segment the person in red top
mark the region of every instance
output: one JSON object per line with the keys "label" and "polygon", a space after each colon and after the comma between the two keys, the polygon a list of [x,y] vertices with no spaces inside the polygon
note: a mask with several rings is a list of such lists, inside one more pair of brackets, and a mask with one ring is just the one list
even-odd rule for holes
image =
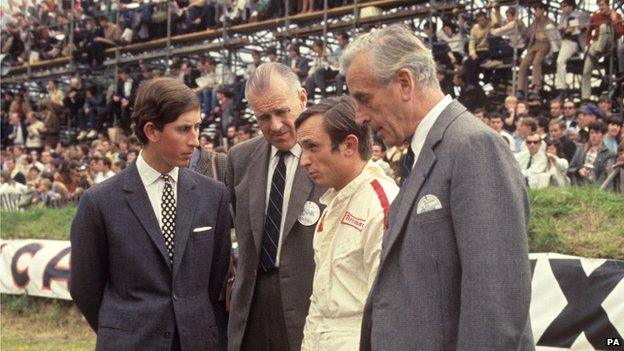
{"label": "person in red top", "polygon": [[591,16],[586,38],[586,43],[589,47],[585,60],[581,84],[581,98],[585,100],[589,99],[591,94],[591,74],[599,58],[610,50],[613,46],[616,40],[624,34],[624,24],[622,21],[622,16],[610,8],[609,4],[609,0],[598,0],[599,10]]}

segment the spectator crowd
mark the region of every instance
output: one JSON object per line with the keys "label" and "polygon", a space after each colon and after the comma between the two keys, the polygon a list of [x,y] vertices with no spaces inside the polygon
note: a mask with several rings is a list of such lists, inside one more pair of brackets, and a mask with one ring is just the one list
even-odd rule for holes
{"label": "spectator crowd", "polygon": [[[538,3],[530,7],[530,25],[525,25],[516,7],[507,7],[502,17],[500,7],[494,2],[473,18],[460,11],[424,22],[422,28],[414,28],[431,47],[438,67],[438,79],[444,92],[461,102],[482,121],[499,133],[514,155],[530,188],[592,184],[623,193],[624,133],[620,91],[605,88],[592,91],[590,78],[603,56],[615,53],[618,61],[617,83],[624,79],[624,54],[622,17],[607,0],[599,0],[597,12],[589,14],[579,10],[573,0],[563,0],[561,16],[556,23],[548,18],[548,6]],[[340,57],[350,38],[346,31],[333,36],[335,45],[316,39],[309,49],[304,40],[293,40],[282,58],[275,47],[251,52],[251,59],[240,76],[233,67],[210,56],[178,58],[166,69],[140,61],[138,66],[121,67],[111,85],[101,86],[80,75],[72,76],[67,87],[59,87],[54,80],[48,80],[45,94],[36,100],[26,92],[2,90],[2,194],[22,194],[20,205],[41,204],[48,205],[75,199],[87,188],[114,175],[135,159],[142,145],[131,134],[131,116],[138,87],[147,80],[161,76],[177,77],[196,92],[201,102],[203,132],[200,141],[202,152],[224,154],[228,148],[255,136],[257,130],[245,117],[245,82],[262,62],[281,61],[296,73],[311,102],[318,98],[346,93],[344,73],[340,71]],[[69,53],[68,45],[77,60],[94,67],[103,65],[105,48],[165,36],[162,24],[166,19],[165,2],[101,1],[76,1],[72,9],[69,1],[8,1],[10,6],[3,5],[0,15],[4,59],[13,64],[58,57]],[[177,34],[194,32],[217,26],[222,21],[242,22],[284,15],[283,1],[235,1],[224,11],[216,1],[172,1],[172,31]],[[401,162],[406,150],[400,147],[387,148],[376,138],[371,158],[400,183]],[[582,59],[582,75],[580,96],[569,90],[569,60],[575,57]],[[543,88],[543,70],[548,58],[555,66],[555,90],[546,93]],[[315,1],[306,1],[290,7],[292,14],[320,9]],[[72,43],[68,42],[69,16],[84,19],[75,30]],[[511,64],[515,60],[520,62],[515,87],[511,87]],[[27,58],[26,44],[31,38],[33,46]],[[495,88],[487,95],[483,87],[487,85]],[[342,1],[330,1],[330,6],[343,5]]]}

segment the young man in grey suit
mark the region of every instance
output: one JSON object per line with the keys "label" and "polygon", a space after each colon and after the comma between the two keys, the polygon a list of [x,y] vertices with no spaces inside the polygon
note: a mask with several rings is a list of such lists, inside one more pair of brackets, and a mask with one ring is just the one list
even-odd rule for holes
{"label": "young man in grey suit", "polygon": [[314,231],[322,210],[318,204],[318,200],[325,190],[315,186],[305,169],[299,165],[301,147],[296,143],[295,120],[303,110],[307,101],[306,94],[294,72],[287,66],[277,63],[264,63],[258,67],[247,82],[246,96],[255,114],[263,135],[237,145],[230,150],[228,157],[229,162],[227,183],[230,188],[235,216],[235,229],[239,247],[237,274],[233,289],[228,329],[229,350],[258,350],[262,351],[299,350],[303,336],[303,329],[309,306],[314,270],[312,242]]}
{"label": "young man in grey suit", "polygon": [[228,191],[224,185],[185,168],[198,142],[200,118],[198,100],[194,92],[176,79],[158,78],[146,82],[139,90],[133,115],[134,131],[144,147],[136,161],[119,174],[85,192],[71,227],[71,278],[70,291],[73,299],[97,335],[96,350],[216,350],[218,343],[218,329],[226,327],[216,324],[213,305],[217,304],[228,266],[230,249],[229,230]]}
{"label": "young man in grey suit", "polygon": [[384,236],[378,273],[366,303],[362,325],[361,350],[534,350],[529,314],[531,276],[528,259],[527,228],[529,217],[529,204],[521,172],[508,147],[500,137],[457,102],[442,93],[438,83],[432,53],[405,26],[393,25],[362,36],[353,42],[343,55],[342,61],[350,93],[357,101],[357,122],[369,124],[383,139],[387,146],[410,145],[403,166],[409,173],[389,212],[389,227]]}

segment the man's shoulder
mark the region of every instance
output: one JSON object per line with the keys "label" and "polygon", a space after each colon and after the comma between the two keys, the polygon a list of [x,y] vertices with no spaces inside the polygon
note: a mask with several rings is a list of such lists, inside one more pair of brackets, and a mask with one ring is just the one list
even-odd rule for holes
{"label": "man's shoulder", "polygon": [[223,183],[204,175],[197,172],[191,171],[186,168],[180,168],[180,173],[185,177],[190,177],[197,185],[203,191],[208,192],[212,194],[216,191],[222,191],[226,188]]}
{"label": "man's shoulder", "polygon": [[265,138],[261,134],[251,139],[235,145],[231,148],[228,154],[230,158],[240,157],[244,155],[248,155],[253,152],[258,148],[262,146],[266,146],[268,143]]}

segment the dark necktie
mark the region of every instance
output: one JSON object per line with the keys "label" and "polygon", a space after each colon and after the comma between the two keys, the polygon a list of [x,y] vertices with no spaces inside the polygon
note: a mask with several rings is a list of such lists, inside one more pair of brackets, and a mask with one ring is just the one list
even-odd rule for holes
{"label": "dark necktie", "polygon": [[161,177],[165,183],[161,202],[162,226],[162,231],[165,241],[165,243],[171,263],[173,263],[174,245],[174,240],[176,224],[176,204],[173,192],[171,178],[168,174],[162,174]]}
{"label": "dark necktie", "polygon": [[404,156],[401,161],[401,165],[400,174],[401,178],[400,182],[400,186],[402,186],[407,179],[413,167],[414,163],[415,156],[410,144],[407,152]]}
{"label": "dark necktie", "polygon": [[529,169],[531,167],[532,163],[532,157],[533,157],[531,154],[526,168],[527,169]]}
{"label": "dark necktie", "polygon": [[285,157],[288,152],[278,151],[279,160],[277,165],[273,174],[269,197],[269,201],[266,213],[260,261],[260,266],[265,272],[275,266],[281,225],[283,197],[286,179],[286,172]]}

